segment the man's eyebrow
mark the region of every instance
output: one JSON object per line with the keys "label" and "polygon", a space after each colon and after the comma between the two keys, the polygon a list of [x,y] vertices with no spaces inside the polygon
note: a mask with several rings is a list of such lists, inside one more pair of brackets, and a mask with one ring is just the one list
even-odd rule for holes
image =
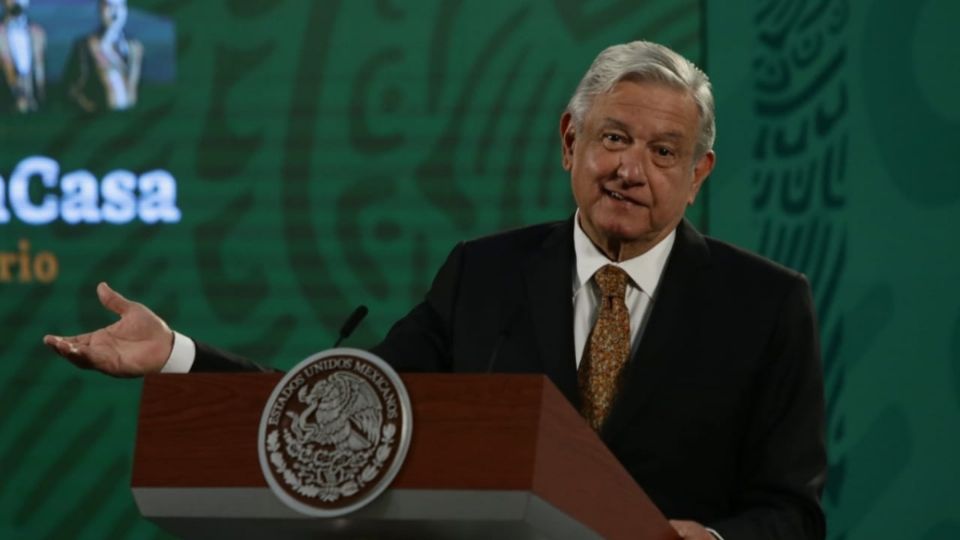
{"label": "man's eyebrow", "polygon": [[625,131],[629,131],[629,126],[625,123],[621,121],[611,117],[605,117],[603,123],[603,127],[614,127],[621,130]]}
{"label": "man's eyebrow", "polygon": [[[655,140],[663,140],[678,141],[682,142],[686,137],[684,133],[677,131],[666,131],[661,133],[657,133],[650,139]],[[605,117],[601,125],[604,128],[608,128],[612,127],[618,129],[629,132],[630,128],[627,124],[613,117]]]}
{"label": "man's eyebrow", "polygon": [[671,140],[676,141],[681,141],[685,139],[685,135],[683,133],[674,131],[667,131],[669,132],[657,133],[653,138],[654,140],[663,139]]}

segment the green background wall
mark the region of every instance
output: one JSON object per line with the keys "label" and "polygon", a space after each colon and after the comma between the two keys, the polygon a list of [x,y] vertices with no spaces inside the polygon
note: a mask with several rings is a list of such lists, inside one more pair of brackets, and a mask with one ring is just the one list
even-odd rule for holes
{"label": "green background wall", "polygon": [[[138,517],[127,487],[140,383],[80,372],[44,350],[39,340],[44,332],[76,333],[111,321],[94,299],[99,279],[146,303],[182,332],[284,368],[332,342],[338,325],[358,302],[372,309],[350,345],[369,346],[423,294],[437,266],[455,241],[523,224],[566,217],[573,209],[567,178],[559,165],[557,121],[572,88],[595,54],[608,44],[642,38],[666,43],[706,67],[714,82],[718,105],[718,166],[691,217],[704,230],[805,271],[812,280],[821,324],[828,398],[831,471],[825,498],[831,538],[960,538],[960,335],[960,293],[951,278],[960,275],[960,254],[951,234],[960,215],[960,179],[948,168],[960,117],[954,90],[960,86],[960,47],[950,34],[960,5],[946,0],[706,2],[657,0],[555,1],[133,1],[137,15],[164,17],[175,24],[175,81],[145,83],[136,109],[97,116],[77,115],[54,84],[43,109],[25,117],[0,111],[0,174],[6,181],[21,160],[34,154],[55,158],[63,172],[86,169],[99,179],[112,170],[167,170],[176,178],[182,221],[172,224],[28,225],[14,218],[0,226],[0,253],[18,254],[25,239],[34,259],[46,251],[59,261],[53,282],[22,281],[15,272],[0,290],[0,538],[161,538],[166,536]],[[36,18],[43,12],[43,0],[33,0]]]}
{"label": "green background wall", "polygon": [[720,2],[708,3],[708,62],[718,95],[718,167],[711,181],[710,233],[749,247],[806,272],[811,277],[820,319],[828,397],[830,472],[825,499],[831,538],[918,538],[926,540],[960,538],[960,373],[960,291],[954,282],[960,274],[960,244],[952,237],[960,222],[960,179],[952,165],[960,119],[956,90],[960,84],[960,46],[953,35],[960,3],[937,0],[902,2],[879,0],[848,2],[760,2],[740,11]]}

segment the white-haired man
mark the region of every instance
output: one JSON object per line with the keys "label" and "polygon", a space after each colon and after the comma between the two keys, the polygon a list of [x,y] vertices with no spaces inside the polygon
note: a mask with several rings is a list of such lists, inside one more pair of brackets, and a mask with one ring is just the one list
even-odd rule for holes
{"label": "white-haired man", "polygon": [[[683,217],[714,165],[714,104],[708,80],[694,65],[666,47],[644,41],[610,47],[600,54],[582,80],[560,121],[562,158],[578,209],[573,217],[458,244],[440,270],[424,301],[396,324],[375,351],[400,370],[544,372],[573,403],[685,539],[823,539],[826,525],[819,502],[826,469],[823,392],[817,335],[809,287],[802,275],[719,241],[701,236]],[[124,376],[157,371],[257,369],[256,365],[175,334],[144,306],[126,300],[103,284],[97,289],[103,303],[123,317],[112,327],[74,338],[45,337],[47,343],[77,364]]]}

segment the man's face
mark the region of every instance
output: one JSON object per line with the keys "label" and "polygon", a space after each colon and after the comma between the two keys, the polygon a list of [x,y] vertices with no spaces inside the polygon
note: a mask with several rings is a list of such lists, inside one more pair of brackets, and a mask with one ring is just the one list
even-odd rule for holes
{"label": "man's face", "polygon": [[713,167],[715,156],[711,151],[694,163],[694,152],[699,129],[699,114],[693,98],[686,92],[659,83],[622,81],[606,94],[597,96],[584,118],[581,129],[576,130],[568,113],[561,118],[564,169],[570,171],[573,195],[580,211],[580,223],[586,234],[611,259],[622,260],[642,254],[668,235],[682,219],[686,206],[694,201],[700,187]]}
{"label": "man's face", "polygon": [[100,9],[100,15],[101,21],[104,27],[110,27],[116,25],[120,27],[124,25],[127,18],[127,4],[126,0],[101,0],[99,5]]}
{"label": "man's face", "polygon": [[29,0],[5,0],[4,3],[5,13],[14,16],[18,16],[28,10],[30,4]]}

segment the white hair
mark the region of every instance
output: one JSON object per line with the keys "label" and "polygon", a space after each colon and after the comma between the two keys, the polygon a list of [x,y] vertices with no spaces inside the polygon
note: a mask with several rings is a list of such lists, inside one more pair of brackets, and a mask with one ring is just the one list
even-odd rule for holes
{"label": "white hair", "polygon": [[653,81],[689,92],[698,109],[700,127],[694,154],[694,164],[712,148],[715,138],[715,121],[714,100],[709,79],[706,74],[685,58],[667,47],[646,40],[610,46],[598,55],[578,85],[567,106],[567,112],[571,114],[575,128],[580,130],[584,118],[596,96],[610,92],[617,83],[625,80],[636,81]]}

